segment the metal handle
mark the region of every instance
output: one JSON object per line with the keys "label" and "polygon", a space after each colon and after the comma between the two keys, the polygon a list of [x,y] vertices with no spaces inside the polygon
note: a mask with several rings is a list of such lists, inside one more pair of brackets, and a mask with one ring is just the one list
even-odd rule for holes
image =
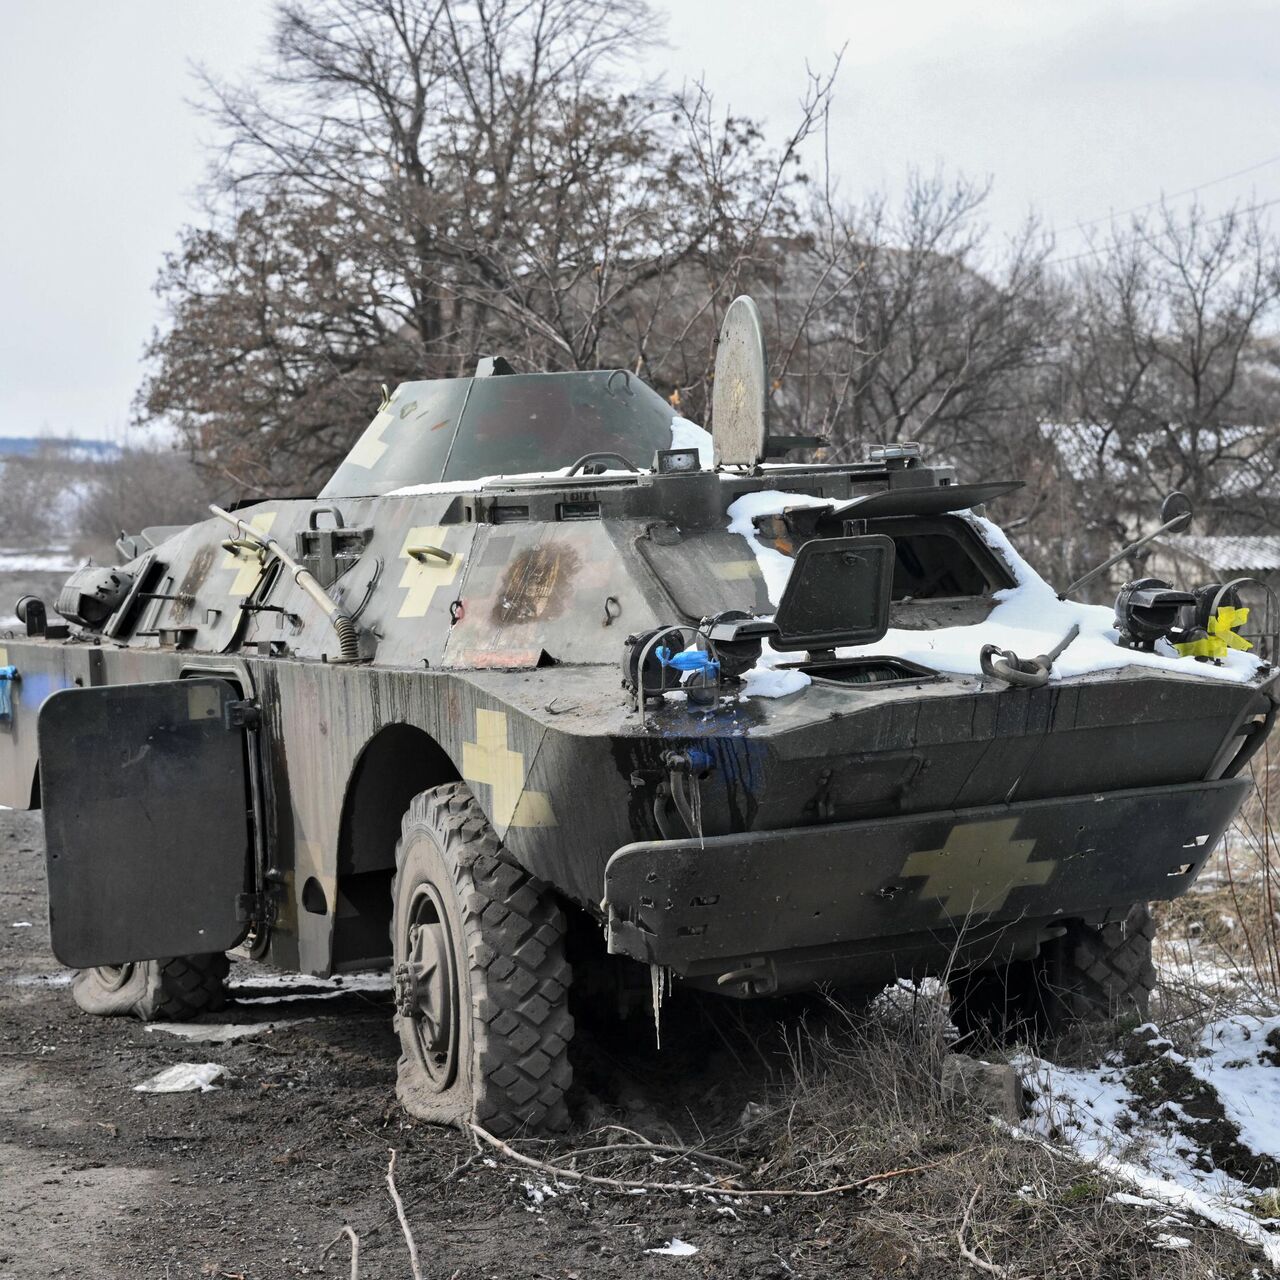
{"label": "metal handle", "polygon": [[344,520],[341,513],[337,508],[330,506],[320,506],[312,509],[308,518],[308,528],[313,531],[318,529],[317,517],[322,514],[329,514],[333,519],[335,529],[341,529],[345,527]]}
{"label": "metal handle", "polygon": [[442,548],[427,544],[407,548],[405,554],[419,563],[425,562],[429,559],[437,559],[446,564],[451,563],[454,557],[451,553]]}
{"label": "metal handle", "polygon": [[638,474],[639,468],[623,455],[613,451],[598,451],[583,455],[572,464],[567,473],[569,477],[577,474],[579,469],[596,460],[606,460],[611,459],[622,463],[629,472]]}

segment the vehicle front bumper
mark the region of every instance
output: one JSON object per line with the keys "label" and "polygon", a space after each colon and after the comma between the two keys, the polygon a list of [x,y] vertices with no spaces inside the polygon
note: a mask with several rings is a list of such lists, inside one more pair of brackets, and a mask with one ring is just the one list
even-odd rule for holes
{"label": "vehicle front bumper", "polygon": [[609,950],[692,978],[710,976],[739,993],[757,994],[815,984],[936,971],[938,958],[961,951],[960,962],[975,962],[974,949],[1029,948],[1055,919],[1120,917],[1132,903],[1177,897],[1190,887],[1252,785],[1247,777],[789,829],[628,844],[611,855],[604,874]]}

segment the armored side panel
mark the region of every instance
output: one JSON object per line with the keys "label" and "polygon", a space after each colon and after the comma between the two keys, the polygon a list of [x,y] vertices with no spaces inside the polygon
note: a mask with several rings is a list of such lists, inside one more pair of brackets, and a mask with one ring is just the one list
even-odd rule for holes
{"label": "armored side panel", "polygon": [[238,696],[230,684],[213,678],[64,690],[51,696],[40,711],[39,724],[52,946],[61,963],[80,968],[183,955],[225,951],[238,944],[246,931],[239,912],[249,864],[249,835],[244,734],[233,725],[230,705]]}

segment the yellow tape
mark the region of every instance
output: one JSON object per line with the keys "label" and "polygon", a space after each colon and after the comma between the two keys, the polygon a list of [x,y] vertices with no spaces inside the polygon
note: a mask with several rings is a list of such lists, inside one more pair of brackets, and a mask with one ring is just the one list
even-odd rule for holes
{"label": "yellow tape", "polygon": [[1213,617],[1209,618],[1207,626],[1208,635],[1203,638],[1173,645],[1181,656],[1221,659],[1225,657],[1230,649],[1247,651],[1253,648],[1251,643],[1235,633],[1234,628],[1248,622],[1249,611],[1247,607],[1237,608],[1229,606],[1221,606]]}
{"label": "yellow tape", "polygon": [[1238,608],[1227,606],[1221,606],[1214,617],[1209,619],[1207,628],[1210,634],[1219,638],[1224,646],[1223,653],[1228,648],[1247,651],[1253,647],[1251,643],[1234,633],[1234,628],[1248,622],[1249,611],[1247,607]]}
{"label": "yellow tape", "polygon": [[1192,641],[1175,643],[1174,647],[1180,656],[1213,658],[1225,656],[1226,650],[1226,644],[1216,637],[1211,636]]}

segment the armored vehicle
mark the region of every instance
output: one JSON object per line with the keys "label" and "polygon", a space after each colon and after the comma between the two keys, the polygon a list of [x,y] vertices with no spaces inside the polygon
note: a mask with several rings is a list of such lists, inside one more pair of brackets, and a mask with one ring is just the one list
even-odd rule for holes
{"label": "armored vehicle", "polygon": [[[1187,594],[1153,580],[1133,585],[1114,612],[1061,598],[977,509],[1017,487],[1014,481],[967,482],[900,443],[848,465],[786,461],[803,439],[769,436],[763,342],[754,305],[741,298],[728,311],[717,355],[712,436],[675,416],[669,403],[629,372],[519,374],[494,358],[473,377],[401,384],[315,500],[259,501],[185,528],[155,528],[121,539],[122,564],[77,570],[54,603],[20,602],[26,634],[0,641],[0,802],[44,808],[52,942],[84,1010],[171,1018],[217,1007],[229,951],[312,976],[389,969],[400,1041],[399,1096],[413,1115],[502,1132],[561,1123],[570,1076],[571,984],[630,969],[659,997],[673,982],[744,998],[946,974],[960,1023],[973,1028],[1024,1015],[1050,1020],[1142,1004],[1151,981],[1148,903],[1187,891],[1250,786],[1242,771],[1271,728],[1279,698],[1274,668],[1246,646],[1242,583]],[[1164,528],[1186,523],[1175,501]]]}

